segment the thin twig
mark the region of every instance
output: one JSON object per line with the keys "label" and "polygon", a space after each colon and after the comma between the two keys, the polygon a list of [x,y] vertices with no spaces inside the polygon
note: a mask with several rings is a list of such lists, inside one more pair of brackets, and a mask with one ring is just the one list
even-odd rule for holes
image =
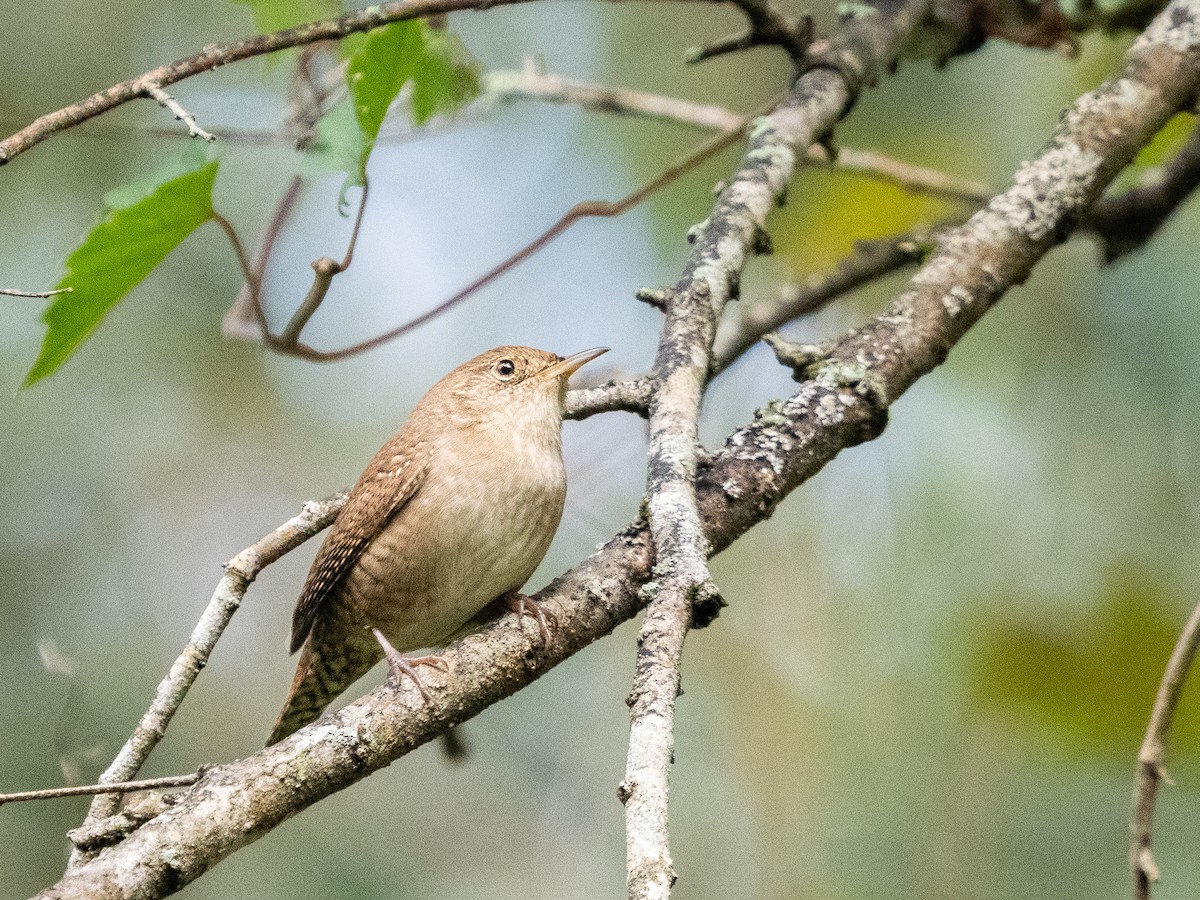
{"label": "thin twig", "polygon": [[15,289],[0,288],[0,295],[7,296],[22,297],[44,299],[65,293],[69,293],[73,291],[73,287],[66,287],[64,288],[39,292],[34,292]]}
{"label": "thin twig", "polygon": [[0,142],[0,166],[54,134],[147,94],[152,84],[161,89],[192,76],[235,62],[321,41],[340,39],[352,33],[368,31],[393,22],[422,18],[435,14],[460,10],[486,10],[496,6],[530,2],[532,0],[401,0],[367,7],[333,19],[318,21],[263,35],[255,35],[229,44],[208,46],[195,54],[156,68],[132,79],[116,84],[79,102],[42,116],[24,128]]}
{"label": "thin twig", "polygon": [[788,19],[767,0],[728,0],[732,5],[737,6],[748,18],[748,27],[745,32],[717,40],[707,45],[689,50],[685,58],[688,63],[697,63],[720,55],[749,49],[756,46],[775,45],[784,49],[798,66],[802,62],[813,35],[812,19],[806,16],[795,22]]}
{"label": "thin twig", "polygon": [[932,246],[936,231],[954,224],[949,222],[933,227],[921,227],[888,237],[857,242],[851,255],[841,260],[833,271],[810,279],[804,284],[785,288],[775,301],[740,306],[740,318],[717,336],[710,375],[714,376],[725,370],[768,333],[799,317],[816,311],[835,299],[868,283],[918,263],[928,248]]}
{"label": "thin twig", "polygon": [[815,144],[808,149],[807,158],[810,163],[836,171],[853,173],[879,181],[893,184],[907,191],[978,205],[985,203],[997,192],[984,183],[928,167],[920,166],[874,151],[841,146],[833,158],[822,144]]}
{"label": "thin twig", "polygon": [[160,85],[153,83],[147,83],[144,87],[145,93],[173,114],[177,120],[182,121],[187,128],[189,136],[202,139],[210,143],[216,140],[215,136],[198,125],[193,115],[188,112],[176,99],[165,91]]}
{"label": "thin twig", "polygon": [[[227,337],[258,341],[267,333],[266,321],[261,302],[261,286],[275,243],[294,207],[304,181],[298,174],[292,178],[278,201],[270,222],[267,228],[254,265],[248,270],[243,266],[243,282],[234,303],[222,319],[222,333]],[[236,253],[240,242],[236,237],[236,233],[227,228],[226,232],[234,246]],[[239,265],[244,254],[244,249],[239,255]]]}
{"label": "thin twig", "polygon": [[0,794],[0,806],[7,803],[103,794],[119,794],[152,789],[193,785],[201,776],[200,772],[187,775],[162,777],[142,780],[35,790],[14,793]]}
{"label": "thin twig", "polygon": [[[332,523],[346,496],[339,494],[322,501],[307,503],[303,511],[235,556],[225,567],[225,572],[183,650],[157,688],[152,703],[117,756],[98,780],[103,784],[126,782],[133,778],[164,734],[167,727],[208,658],[248,588],[262,568],[296,547]],[[84,823],[85,827],[116,813],[119,801],[115,795],[103,794],[94,798]],[[71,866],[79,866],[90,857],[76,849],[71,856]]]}
{"label": "thin twig", "polygon": [[491,71],[484,76],[484,100],[505,103],[522,100],[572,105],[597,112],[665,121],[714,131],[730,131],[744,126],[746,117],[719,105],[697,103],[677,98],[626,88],[580,81],[540,71],[528,58],[521,70]]}
{"label": "thin twig", "polygon": [[[308,293],[278,337],[273,337],[267,329],[262,337],[271,349],[286,353],[292,352],[298,345],[301,332],[324,299],[335,277],[348,269],[352,262],[368,200],[369,183],[364,176],[358,209],[343,259],[339,262],[329,257],[322,257],[312,263],[314,281]],[[253,299],[260,312],[261,321],[266,322],[266,317],[261,305],[260,286],[256,284],[253,290]]]}
{"label": "thin twig", "polygon": [[743,135],[744,128],[716,135],[702,144],[693,152],[629,194],[615,202],[590,200],[576,204],[543,233],[456,293],[427,311],[388,331],[369,339],[338,350],[323,351],[299,342],[291,348],[272,347],[290,355],[321,362],[339,360],[365,352],[408,333],[457,305],[549,244],[579,220],[590,217],[615,217],[642,203],[650,196],[734,143]]}
{"label": "thin twig", "polygon": [[1200,645],[1200,605],[1196,605],[1174,647],[1158,688],[1144,739],[1139,751],[1135,773],[1130,830],[1130,864],[1134,882],[1134,900],[1149,900],[1153,883],[1159,881],[1159,871],[1151,849],[1154,813],[1159,785],[1164,781],[1171,783],[1163,764],[1170,730],[1181,693],[1189,671]]}
{"label": "thin twig", "polygon": [[[578,105],[596,111],[676,123],[705,129],[726,131],[746,126],[747,119],[734,111],[716,105],[695,103],[678,98],[629,89],[573,80],[541,72],[528,62],[520,71],[500,71],[487,74],[486,81],[488,95],[500,101],[531,100]],[[834,157],[818,142],[805,150],[808,163],[834,170],[853,173],[896,185],[908,191],[974,204],[985,203],[995,192],[983,183],[939,170],[916,165],[873,151],[841,146]]]}
{"label": "thin twig", "polygon": [[[303,182],[301,175],[294,175],[281,195],[265,232],[253,267],[248,269],[242,261],[244,251],[238,252],[243,271],[243,282],[233,304],[223,317],[222,332],[226,337],[257,341],[266,339],[269,333],[262,300],[262,283],[277,240],[298,199]],[[307,149],[317,137],[317,125],[331,97],[345,85],[344,62],[333,65],[323,78],[313,75],[312,64],[320,51],[320,47],[310,45],[301,51],[289,89],[289,111],[280,133],[300,151]],[[237,251],[239,243],[231,229],[225,229]],[[362,210],[360,205],[359,218],[356,222],[356,233]]]}

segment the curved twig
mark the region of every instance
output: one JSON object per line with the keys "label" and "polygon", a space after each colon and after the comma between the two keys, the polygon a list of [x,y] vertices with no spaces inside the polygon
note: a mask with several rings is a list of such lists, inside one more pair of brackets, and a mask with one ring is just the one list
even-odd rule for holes
{"label": "curved twig", "polygon": [[841,261],[832,272],[812,278],[802,285],[787,287],[775,301],[742,307],[739,318],[718,336],[714,349],[710,375],[715,376],[727,368],[768,333],[799,317],[816,311],[835,299],[865,284],[918,263],[935,229],[917,228],[889,237],[856,242],[853,254]]}
{"label": "curved twig", "polygon": [[1175,645],[1158,688],[1144,739],[1139,750],[1135,775],[1130,830],[1130,866],[1134,881],[1134,900],[1149,900],[1153,883],[1159,881],[1159,871],[1151,849],[1154,814],[1158,790],[1161,782],[1171,783],[1163,764],[1169,731],[1184,684],[1200,643],[1200,605],[1196,605]]}
{"label": "curved twig", "polygon": [[1084,226],[1099,238],[1105,262],[1111,263],[1144,245],[1200,185],[1200,126],[1176,156],[1156,173],[1157,179],[1155,183],[1131,189],[1120,195],[1098,201],[1085,217]]}
{"label": "curved twig", "polygon": [[298,342],[293,346],[270,346],[275,350],[309,360],[321,362],[335,361],[363,353],[410,332],[456,306],[545,247],[579,220],[591,217],[615,217],[642,203],[647,198],[731,145],[744,134],[744,127],[721,133],[703,143],[687,156],[629,194],[615,202],[590,200],[576,204],[540,235],[456,293],[425,312],[388,331],[374,337],[337,350],[323,351]]}

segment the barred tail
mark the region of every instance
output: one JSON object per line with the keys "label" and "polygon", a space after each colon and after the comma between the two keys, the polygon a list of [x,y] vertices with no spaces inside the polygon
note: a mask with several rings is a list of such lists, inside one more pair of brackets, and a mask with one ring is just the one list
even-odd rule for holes
{"label": "barred tail", "polygon": [[384,656],[381,647],[365,629],[347,626],[335,619],[319,621],[303,646],[291,689],[266,745],[277,743],[318,718],[327,705],[374,666]]}

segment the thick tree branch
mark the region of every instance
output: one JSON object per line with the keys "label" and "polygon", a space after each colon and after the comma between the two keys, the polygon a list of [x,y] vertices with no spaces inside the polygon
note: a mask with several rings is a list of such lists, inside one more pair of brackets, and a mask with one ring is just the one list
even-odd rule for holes
{"label": "thick tree branch", "polygon": [[[618,793],[626,808],[627,892],[631,900],[669,897],[675,877],[668,846],[668,776],[673,754],[673,725],[683,645],[688,628],[711,621],[723,603],[706,565],[710,550],[696,503],[694,480],[698,463],[698,415],[709,372],[717,321],[737,288],[747,257],[761,246],[765,219],[782,194],[799,156],[829,132],[848,108],[857,87],[839,71],[819,66],[803,74],[776,110],[752,124],[748,149],[736,174],[721,191],[711,216],[688,234],[694,248],[679,282],[662,296],[666,316],[653,369],[646,507],[657,560],[655,581],[646,587],[650,600],[639,638],[636,668],[629,700],[631,723],[626,771]],[[928,0],[874,4],[871,14],[847,22],[830,45],[834,53],[845,54],[859,73],[874,73],[888,66],[927,10]]]}
{"label": "thick tree branch", "polygon": [[1130,830],[1130,865],[1134,883],[1134,900],[1149,900],[1153,883],[1159,881],[1159,871],[1152,852],[1153,820],[1158,790],[1161,782],[1171,783],[1164,767],[1167,739],[1184,684],[1200,643],[1200,604],[1191,614],[1173,650],[1158,688],[1144,739],[1139,751],[1135,775]]}

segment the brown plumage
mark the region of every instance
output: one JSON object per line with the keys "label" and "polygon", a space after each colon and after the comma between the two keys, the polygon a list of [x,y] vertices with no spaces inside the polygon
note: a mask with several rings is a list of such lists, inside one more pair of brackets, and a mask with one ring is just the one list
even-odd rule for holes
{"label": "brown plumage", "polygon": [[442,645],[491,600],[518,592],[546,553],[561,516],[566,489],[561,450],[562,407],[569,375],[605,349],[587,351],[567,358],[526,347],[506,346],[485,352],[452,371],[433,386],[414,409],[400,432],[383,446],[360,477],[315,558],[294,613],[290,650],[302,650],[290,693],[267,744],[275,743],[318,717],[327,705],[385,655],[370,629],[376,629],[400,652]]}

